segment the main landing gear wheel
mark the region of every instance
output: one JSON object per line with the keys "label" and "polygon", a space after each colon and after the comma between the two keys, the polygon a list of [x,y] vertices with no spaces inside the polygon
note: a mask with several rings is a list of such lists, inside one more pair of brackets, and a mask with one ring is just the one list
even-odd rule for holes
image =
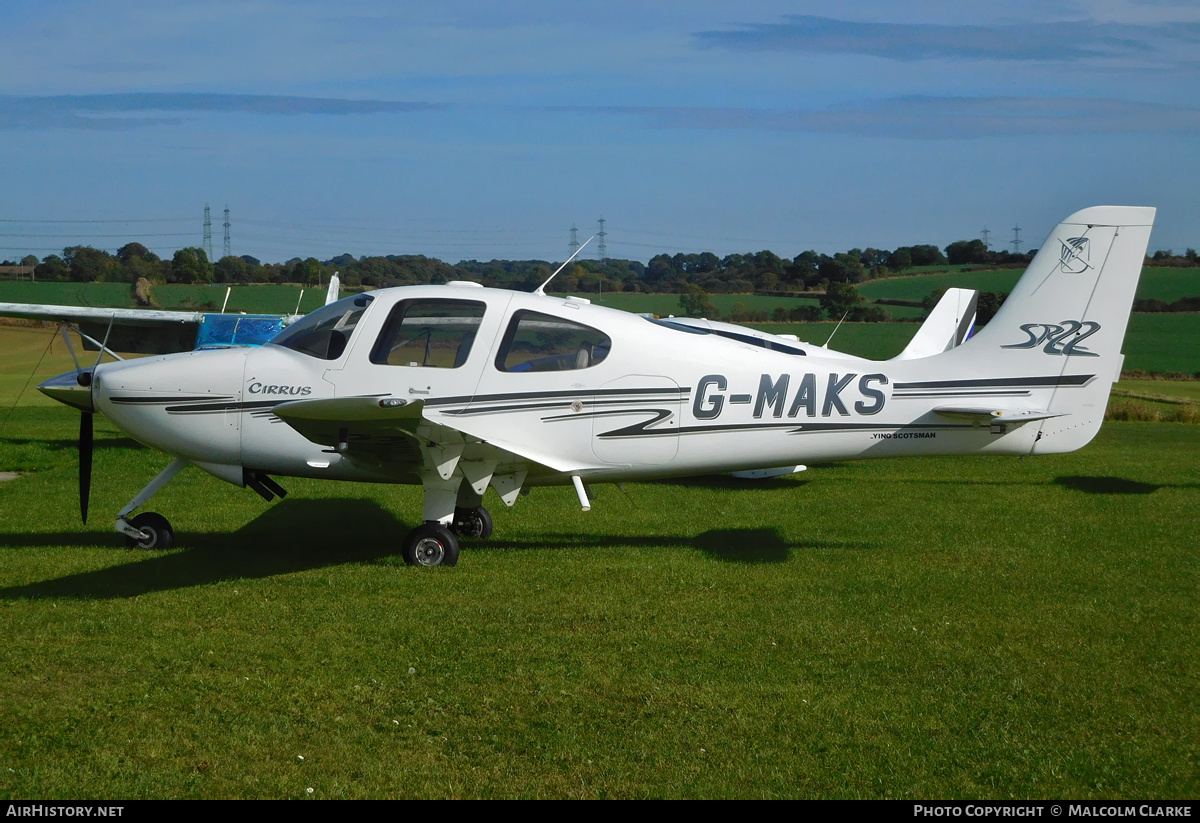
{"label": "main landing gear wheel", "polygon": [[490,514],[485,507],[480,506],[472,508],[456,508],[452,528],[453,532],[460,537],[483,540],[487,539],[493,533],[493,522]]}
{"label": "main landing gear wheel", "polygon": [[405,539],[402,555],[407,565],[432,567],[441,565],[446,566],[455,566],[459,556],[459,544],[457,538],[449,529],[437,522],[426,522],[412,530]]}
{"label": "main landing gear wheel", "polygon": [[127,545],[134,548],[153,549],[167,549],[172,547],[174,542],[174,532],[168,520],[160,514],[148,512],[138,515],[128,522],[131,526],[142,531],[147,536],[141,540],[126,536]]}

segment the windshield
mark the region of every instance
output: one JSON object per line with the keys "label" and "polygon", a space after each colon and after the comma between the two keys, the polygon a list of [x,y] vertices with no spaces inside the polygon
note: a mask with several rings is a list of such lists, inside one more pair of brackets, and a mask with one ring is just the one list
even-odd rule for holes
{"label": "windshield", "polygon": [[358,322],[374,298],[370,295],[362,294],[343,299],[319,309],[293,324],[271,340],[269,344],[285,347],[319,359],[336,360],[342,355]]}

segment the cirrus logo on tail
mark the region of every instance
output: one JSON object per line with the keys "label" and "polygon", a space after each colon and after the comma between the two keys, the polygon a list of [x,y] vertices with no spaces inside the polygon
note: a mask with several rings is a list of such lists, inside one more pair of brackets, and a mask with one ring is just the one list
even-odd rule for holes
{"label": "cirrus logo on tail", "polygon": [[1090,242],[1088,238],[1080,236],[1058,241],[1061,245],[1059,267],[1060,271],[1070,274],[1080,274],[1092,267],[1089,261],[1090,255]]}

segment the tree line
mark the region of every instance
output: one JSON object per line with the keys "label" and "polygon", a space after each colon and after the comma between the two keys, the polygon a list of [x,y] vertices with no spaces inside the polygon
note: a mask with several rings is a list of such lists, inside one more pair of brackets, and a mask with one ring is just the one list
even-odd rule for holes
{"label": "tree line", "polygon": [[[153,283],[296,283],[319,286],[336,271],[345,285],[373,288],[420,284],[438,284],[453,280],[474,280],[494,287],[531,290],[546,280],[557,266],[543,260],[464,260],[454,264],[421,255],[354,256],[346,253],[327,260],[294,258],[282,263],[264,263],[251,256],[227,256],[211,262],[202,248],[190,247],[177,250],[171,258],[161,258],[141,243],[129,242],[113,253],[87,246],[69,246],[40,260],[31,254],[20,261],[20,265],[33,268],[36,280],[85,282],[134,282],[143,277]],[[833,283],[854,283],[924,267],[963,264],[1003,267],[1025,266],[1033,256],[989,251],[980,240],[954,242],[943,250],[931,245],[906,246],[894,250],[856,249],[830,255],[806,251],[788,260],[768,251],[720,256],[710,253],[657,255],[646,264],[634,260],[578,261],[567,268],[555,281],[557,291],[680,293],[686,285],[696,285],[711,293],[768,293],[812,291]]]}
{"label": "tree line", "polygon": [[[808,250],[786,260],[768,250],[720,257],[710,252],[653,256],[648,263],[619,259],[578,261],[567,267],[554,281],[553,291],[586,293],[632,292],[680,294],[680,312],[689,316],[722,317],[708,298],[708,294],[815,294],[821,305],[803,304],[768,312],[749,309],[737,302],[728,318],[734,322],[811,321],[828,318],[870,322],[890,319],[883,309],[869,304],[853,286],[878,277],[925,271],[953,265],[984,268],[1024,268],[1037,252],[1022,254],[990,250],[980,239],[955,241],[942,249],[932,245],[903,246],[893,250],[856,248],[830,255]],[[530,292],[550,277],[557,265],[543,260],[465,260],[452,264],[422,255],[353,256],[347,253],[326,260],[293,258],[283,263],[264,263],[251,256],[227,256],[213,262],[200,247],[178,249],[170,259],[161,258],[141,243],[129,242],[112,254],[89,246],[68,246],[61,255],[25,256],[19,264],[33,269],[35,279],[53,281],[203,284],[288,283],[321,286],[336,272],[349,288],[377,288],[470,280],[494,287]],[[1188,249],[1183,256],[1160,250],[1145,259],[1148,266],[1200,267],[1196,250]],[[1162,301],[1139,301],[1138,311],[1195,311],[1195,297],[1169,304]],[[980,314],[993,312],[1004,295],[987,293]]]}

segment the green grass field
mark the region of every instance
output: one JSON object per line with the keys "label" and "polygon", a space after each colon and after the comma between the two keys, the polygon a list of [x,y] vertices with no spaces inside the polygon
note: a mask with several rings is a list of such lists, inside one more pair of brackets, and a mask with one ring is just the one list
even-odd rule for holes
{"label": "green grass field", "polygon": [[[862,294],[872,300],[883,298],[911,300],[921,300],[936,290],[952,287],[970,288],[993,292],[1010,292],[1022,273],[1019,269],[1000,271],[953,272],[894,277],[865,282],[857,287]],[[1136,297],[1141,298],[1155,298],[1171,302],[1184,297],[1200,295],[1200,268],[1175,268],[1147,267],[1142,270]]]}
{"label": "green grass field", "polygon": [[[1200,314],[1192,313],[1132,314],[1123,345],[1126,356],[1124,368],[1164,373],[1179,372],[1191,375],[1200,372]],[[915,323],[842,323],[829,345],[833,349],[877,360],[889,359],[900,353],[920,327]],[[835,323],[807,323],[747,324],[752,327],[778,334],[794,334],[802,340],[822,346],[834,331]]]}
{"label": "green grass field", "polygon": [[[111,528],[112,515],[168,461],[98,420],[91,522],[78,523],[75,460],[76,415],[27,393],[0,432],[0,470],[24,473],[0,485],[0,798],[682,797],[1197,798],[1200,737],[1196,532],[1200,524],[1200,426],[1108,422],[1095,442],[1073,455],[1036,458],[914,458],[821,465],[789,478],[755,484],[722,477],[599,489],[592,512],[581,513],[570,488],[538,489],[510,510],[490,497],[498,531],[489,542],[467,546],[457,569],[406,568],[397,554],[402,536],[422,515],[416,488],[286,480],[291,496],[271,504],[190,468],[158,494],[150,507],[173,519],[180,546],[167,552],[128,551]],[[6,413],[48,340],[47,329],[1,329],[0,403]],[[52,374],[70,363],[58,345],[38,371]]]}
{"label": "green grass field", "polygon": [[[592,293],[575,293],[581,297],[585,297],[592,303],[635,313],[651,313],[664,316],[681,314],[678,294],[606,293],[602,295]],[[741,303],[749,310],[761,310],[769,313],[778,307],[791,308],[800,305],[819,305],[818,297],[782,297],[763,295],[711,294],[709,299],[722,315],[728,316],[736,303]]]}

